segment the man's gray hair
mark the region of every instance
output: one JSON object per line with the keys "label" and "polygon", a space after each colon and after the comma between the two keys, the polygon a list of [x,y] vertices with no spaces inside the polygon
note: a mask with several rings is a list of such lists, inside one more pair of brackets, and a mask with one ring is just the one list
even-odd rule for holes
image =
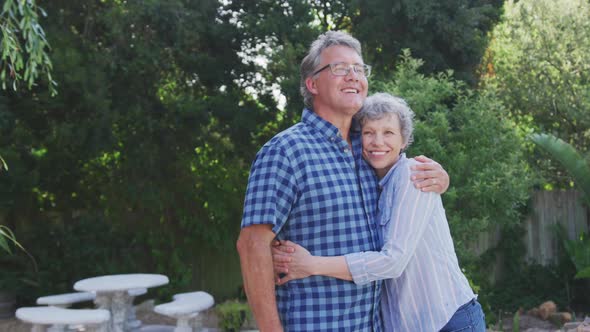
{"label": "man's gray hair", "polygon": [[338,31],[328,31],[317,38],[311,45],[307,54],[301,62],[300,71],[300,91],[303,97],[305,106],[309,109],[313,109],[313,94],[307,89],[305,81],[308,77],[312,76],[317,67],[321,64],[321,52],[331,46],[339,45],[349,47],[358,53],[362,59],[362,51],[360,42],[358,40],[347,33]]}
{"label": "man's gray hair", "polygon": [[410,108],[404,99],[393,96],[387,93],[376,93],[367,98],[359,112],[355,115],[355,119],[357,120],[361,127],[369,120],[379,120],[388,115],[394,115],[398,117],[400,124],[402,139],[406,146],[404,150],[408,148],[413,141],[413,123],[414,113]]}

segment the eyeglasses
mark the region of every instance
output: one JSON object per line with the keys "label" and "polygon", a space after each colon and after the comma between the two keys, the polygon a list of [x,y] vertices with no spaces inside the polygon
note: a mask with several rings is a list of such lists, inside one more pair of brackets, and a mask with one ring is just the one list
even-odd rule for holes
{"label": "eyeglasses", "polygon": [[315,71],[312,76],[317,74],[329,67],[332,74],[336,76],[346,76],[350,73],[351,67],[356,74],[364,76],[369,77],[371,73],[371,66],[366,64],[359,64],[337,63],[333,63],[325,66]]}

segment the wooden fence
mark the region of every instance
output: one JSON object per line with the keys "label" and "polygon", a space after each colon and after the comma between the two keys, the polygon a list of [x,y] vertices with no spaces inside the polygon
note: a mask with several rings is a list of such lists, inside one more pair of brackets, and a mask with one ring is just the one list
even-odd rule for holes
{"label": "wooden fence", "polygon": [[587,233],[589,229],[590,213],[589,209],[582,205],[581,200],[581,194],[573,190],[565,191],[540,191],[535,193],[532,198],[532,214],[527,219],[525,223],[526,229],[526,235],[524,240],[526,247],[526,257],[529,261],[538,263],[544,265],[555,263],[558,256],[559,241],[555,231],[555,225],[561,225],[569,239],[575,239],[582,233]]}
{"label": "wooden fence", "polygon": [[[531,213],[524,222],[525,232],[523,239],[526,250],[525,258],[528,262],[546,265],[557,262],[559,255],[559,241],[556,231],[556,225],[560,225],[569,239],[575,239],[582,233],[588,233],[590,222],[590,210],[581,203],[581,194],[573,189],[564,191],[536,191],[531,198]],[[474,253],[478,255],[497,245],[501,238],[499,228],[489,232],[480,234],[471,246]],[[495,278],[502,271],[495,271]]]}

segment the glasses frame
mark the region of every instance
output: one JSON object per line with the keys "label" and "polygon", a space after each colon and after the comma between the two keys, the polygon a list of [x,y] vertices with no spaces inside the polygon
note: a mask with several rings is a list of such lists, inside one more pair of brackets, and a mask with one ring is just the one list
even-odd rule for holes
{"label": "glasses frame", "polygon": [[[359,75],[363,76],[367,78],[370,77],[372,68],[370,65],[366,64],[348,64],[343,62],[339,62],[337,63],[331,63],[326,65],[315,71],[312,75],[313,76],[317,75],[317,74],[326,69],[329,68],[331,73],[336,76],[347,76],[351,71],[352,70],[358,75]],[[346,72],[346,73],[342,75],[340,74],[336,74],[334,71],[334,67],[338,65],[347,65]],[[361,73],[356,70],[357,66],[362,66],[364,70],[364,74]]]}

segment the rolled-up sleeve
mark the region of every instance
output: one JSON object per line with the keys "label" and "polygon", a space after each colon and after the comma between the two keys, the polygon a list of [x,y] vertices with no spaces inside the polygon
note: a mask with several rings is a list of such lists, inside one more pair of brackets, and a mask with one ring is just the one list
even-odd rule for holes
{"label": "rolled-up sleeve", "polygon": [[435,204],[440,198],[440,194],[423,192],[415,188],[410,179],[411,172],[410,167],[413,160],[405,160],[405,162],[394,169],[394,174],[388,181],[383,189],[380,200],[386,200],[380,205],[392,210],[384,214],[390,218],[380,221],[385,242],[381,251],[377,252],[372,251],[348,254],[345,257],[354,282],[362,285],[377,280],[395,278],[400,276],[412,258],[430,220]]}

